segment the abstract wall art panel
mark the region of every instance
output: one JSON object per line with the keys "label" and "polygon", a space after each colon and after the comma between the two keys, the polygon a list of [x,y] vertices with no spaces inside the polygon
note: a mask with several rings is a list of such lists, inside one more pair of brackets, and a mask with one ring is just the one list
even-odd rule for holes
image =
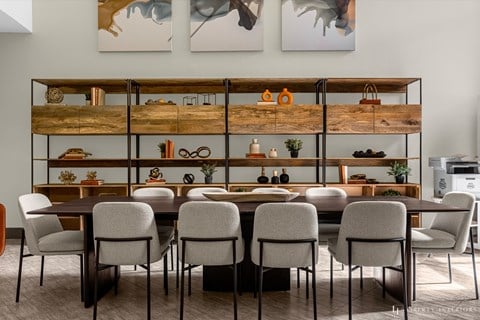
{"label": "abstract wall art panel", "polygon": [[259,51],[263,50],[263,25],[262,12],[264,0],[190,0],[191,31],[190,36],[191,51]]}
{"label": "abstract wall art panel", "polygon": [[355,0],[282,0],[282,50],[287,51],[324,51],[331,50],[355,50]]}
{"label": "abstract wall art panel", "polygon": [[172,0],[98,0],[98,51],[172,51]]}

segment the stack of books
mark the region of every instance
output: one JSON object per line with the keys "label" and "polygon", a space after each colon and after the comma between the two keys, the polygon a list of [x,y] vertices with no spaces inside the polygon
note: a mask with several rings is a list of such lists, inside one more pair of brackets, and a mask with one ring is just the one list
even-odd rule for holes
{"label": "stack of books", "polygon": [[91,104],[92,106],[96,106],[105,105],[105,92],[102,88],[96,87],[92,87],[91,90]]}

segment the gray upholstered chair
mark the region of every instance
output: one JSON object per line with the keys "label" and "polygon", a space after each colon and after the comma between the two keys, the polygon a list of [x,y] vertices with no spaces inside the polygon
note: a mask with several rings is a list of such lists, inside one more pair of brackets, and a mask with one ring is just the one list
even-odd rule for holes
{"label": "gray upholstered chair", "polygon": [[[23,225],[20,252],[19,266],[16,295],[16,302],[19,302],[23,261],[23,257],[37,256],[41,256],[40,287],[43,283],[44,265],[45,256],[52,255],[76,255],[80,256],[81,298],[83,302],[83,256],[84,250],[83,231],[64,230],[57,215],[40,215],[26,214],[30,211],[52,206],[51,202],[44,194],[35,193],[22,195],[18,199],[21,220]],[[29,254],[24,254],[24,247],[26,239]]]}
{"label": "gray upholstered chair", "polygon": [[[352,271],[361,266],[383,267],[383,293],[385,297],[385,267],[402,273],[404,317],[408,319],[406,289],[405,264],[405,244],[407,215],[405,206],[402,202],[388,201],[363,201],[352,203],[346,206],[343,213],[338,238],[328,239],[328,249],[331,255],[338,261],[348,266],[349,276],[348,296],[349,302],[349,319],[352,319]],[[333,291],[333,272],[330,271],[330,290]]]}
{"label": "gray upholstered chair", "polygon": [[[452,282],[452,276],[450,258],[450,254],[461,254],[465,252],[468,241],[470,237],[471,248],[474,248],[473,234],[471,228],[472,219],[475,208],[475,196],[467,192],[449,192],[443,198],[442,203],[453,206],[470,209],[464,212],[444,212],[435,214],[430,228],[412,228],[413,275],[413,300],[416,300],[416,253],[447,254],[448,260],[449,281]],[[477,279],[476,275],[475,250],[470,250],[472,261],[474,280],[475,293],[476,299],[479,299]]]}
{"label": "gray upholstered chair", "polygon": [[223,188],[217,187],[198,187],[190,189],[187,193],[187,197],[193,200],[209,200],[202,194],[205,193],[216,193],[214,192],[223,193],[227,193],[227,190]]}
{"label": "gray upholstered chair", "polygon": [[265,187],[258,187],[260,188],[255,188],[251,191],[253,192],[257,192],[274,193],[289,193],[290,191],[286,189],[282,188],[277,188],[269,187],[271,188]]}
{"label": "gray upholstered chair", "polygon": [[[154,216],[153,210],[148,204],[139,202],[102,202],[95,205],[93,209],[93,230],[96,247],[95,266],[95,280],[94,303],[93,319],[96,319],[97,311],[97,303],[98,271],[115,265],[116,276],[115,283],[115,291],[117,291],[118,273],[118,267],[122,265],[139,265],[144,266],[147,271],[147,319],[151,318],[150,273],[150,264],[160,260],[167,253],[169,242],[160,243]],[[164,282],[168,281],[168,271],[164,263]]]}
{"label": "gray upholstered chair", "polygon": [[[132,195],[135,197],[152,197],[161,198],[174,199],[175,195],[171,189],[163,187],[147,187],[135,189]],[[173,226],[161,225],[157,223],[157,228],[159,235],[159,239],[161,243],[169,242],[172,250],[170,250],[171,256],[171,265],[172,271],[174,267],[173,250],[173,246],[175,242],[175,227]],[[177,284],[178,282],[178,269],[177,271]],[[177,262],[178,260],[178,254],[177,256]],[[178,268],[178,262],[177,264],[177,270]]]}
{"label": "gray upholstered chair", "polygon": [[[189,273],[188,295],[191,295],[191,269],[200,265],[210,266],[231,265],[233,269],[233,285],[234,319],[237,319],[237,264],[243,260],[244,254],[244,243],[242,237],[239,212],[238,208],[235,204],[228,202],[200,201],[192,201],[182,204],[179,210],[178,224],[179,238],[179,250],[181,254],[181,286],[180,319],[183,319],[184,309],[184,274],[187,269]],[[188,263],[188,267],[184,266]]]}
{"label": "gray upholstered chair", "polygon": [[258,319],[262,318],[262,290],[263,268],[301,268],[307,272],[307,282],[306,287],[308,299],[308,273],[312,273],[313,293],[314,319],[317,319],[316,300],[316,271],[315,267],[318,257],[318,225],[317,210],[312,204],[306,203],[266,203],[258,206],[255,212],[253,236],[251,246],[251,256],[252,262],[258,266]]}

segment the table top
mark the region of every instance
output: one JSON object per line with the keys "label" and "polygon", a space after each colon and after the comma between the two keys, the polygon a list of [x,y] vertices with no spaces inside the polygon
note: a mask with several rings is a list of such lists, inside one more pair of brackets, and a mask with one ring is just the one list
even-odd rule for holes
{"label": "table top", "polygon": [[[28,212],[30,214],[52,214],[74,216],[87,215],[91,215],[94,205],[100,202],[113,202],[136,201],[148,203],[152,208],[157,217],[165,219],[176,219],[178,216],[179,207],[185,202],[192,200],[186,197],[176,197],[173,199],[165,199],[149,197],[117,196],[100,197],[94,196],[58,204],[45,208]],[[409,214],[425,212],[465,211],[469,209],[456,207],[430,201],[416,199],[411,197],[405,197],[401,196],[397,197],[372,196],[350,196],[345,198],[339,197],[325,197],[320,200],[311,201],[307,201],[304,196],[300,196],[289,202],[307,202],[312,203],[316,207],[320,217],[327,219],[338,219],[347,204],[358,201],[398,201],[404,203]],[[238,202],[237,205],[241,215],[253,215],[257,207],[262,202]]]}

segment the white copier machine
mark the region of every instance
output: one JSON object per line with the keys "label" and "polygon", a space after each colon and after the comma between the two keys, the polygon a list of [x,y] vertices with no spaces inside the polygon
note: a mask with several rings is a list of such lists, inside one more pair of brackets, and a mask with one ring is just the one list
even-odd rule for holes
{"label": "white copier machine", "polygon": [[480,179],[479,168],[480,164],[476,161],[464,161],[459,157],[429,157],[429,166],[434,168],[434,197],[441,198],[448,192],[453,191],[466,191],[474,194],[479,201],[480,199]]}

